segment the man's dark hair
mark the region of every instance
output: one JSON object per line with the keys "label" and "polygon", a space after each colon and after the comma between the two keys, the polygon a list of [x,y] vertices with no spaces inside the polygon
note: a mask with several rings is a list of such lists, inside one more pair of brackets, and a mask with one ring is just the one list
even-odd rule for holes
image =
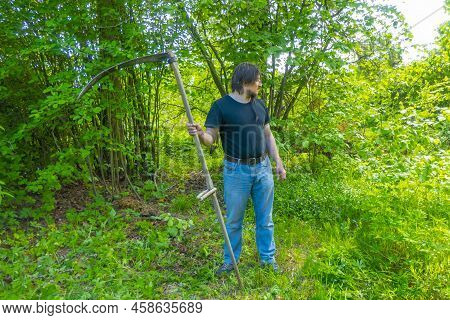
{"label": "man's dark hair", "polygon": [[236,66],[233,72],[231,84],[232,91],[236,91],[240,94],[244,93],[243,92],[243,84],[250,84],[256,82],[260,73],[260,72],[257,66],[251,63],[243,62]]}

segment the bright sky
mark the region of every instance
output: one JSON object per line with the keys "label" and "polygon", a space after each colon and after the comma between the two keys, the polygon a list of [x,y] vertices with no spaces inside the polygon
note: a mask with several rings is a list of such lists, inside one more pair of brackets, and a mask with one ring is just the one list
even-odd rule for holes
{"label": "bright sky", "polygon": [[[417,44],[422,45],[431,45],[437,35],[437,29],[439,25],[449,20],[449,16],[445,11],[444,4],[445,0],[375,0],[380,3],[394,5],[405,17],[406,22],[410,25],[413,35],[413,39],[411,45]],[[420,51],[411,47],[405,52],[404,58],[405,62],[411,61],[420,57]]]}

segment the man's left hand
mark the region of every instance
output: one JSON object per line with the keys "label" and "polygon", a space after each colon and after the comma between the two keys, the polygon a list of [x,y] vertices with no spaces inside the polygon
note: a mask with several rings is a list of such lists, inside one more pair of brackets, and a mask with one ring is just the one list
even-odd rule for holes
{"label": "man's left hand", "polygon": [[276,165],[276,169],[277,179],[280,180],[285,180],[286,178],[286,171],[282,163],[277,163]]}

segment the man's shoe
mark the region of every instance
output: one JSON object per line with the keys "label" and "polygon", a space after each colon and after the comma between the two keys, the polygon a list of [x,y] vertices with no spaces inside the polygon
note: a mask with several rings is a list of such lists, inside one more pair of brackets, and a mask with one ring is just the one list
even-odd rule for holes
{"label": "man's shoe", "polygon": [[266,267],[270,266],[273,271],[277,273],[278,271],[279,273],[279,268],[277,262],[275,261],[271,261],[273,262],[263,262],[262,261],[261,266],[265,268]]}
{"label": "man's shoe", "polygon": [[232,264],[224,263],[222,265],[215,273],[216,276],[220,276],[220,275],[228,273],[232,271],[233,271],[234,268]]}

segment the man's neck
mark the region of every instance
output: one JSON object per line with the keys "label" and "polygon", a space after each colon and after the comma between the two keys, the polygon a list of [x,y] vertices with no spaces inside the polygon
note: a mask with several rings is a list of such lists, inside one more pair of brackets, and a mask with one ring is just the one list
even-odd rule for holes
{"label": "man's neck", "polygon": [[230,94],[229,94],[233,99],[241,103],[247,103],[251,101],[251,98],[248,96],[247,96],[246,92],[244,92],[241,94],[240,94],[236,91],[234,91]]}

